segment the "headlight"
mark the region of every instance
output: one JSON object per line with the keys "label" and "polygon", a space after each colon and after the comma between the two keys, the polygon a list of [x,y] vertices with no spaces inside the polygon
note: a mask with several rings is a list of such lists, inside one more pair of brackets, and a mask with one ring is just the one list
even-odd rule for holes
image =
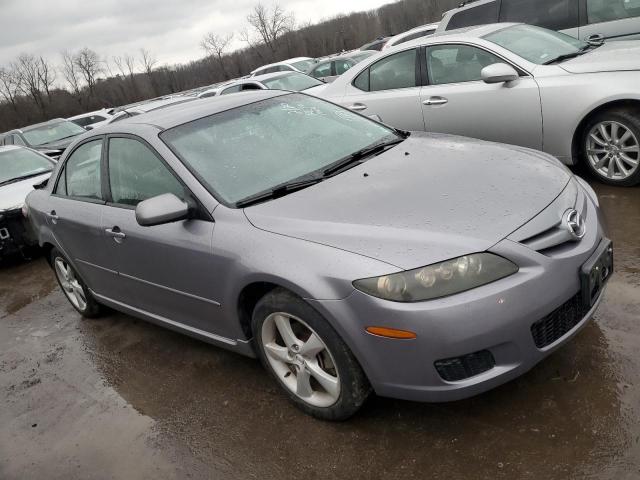
{"label": "headlight", "polygon": [[363,292],[379,298],[399,302],[413,302],[424,301],[443,297],[462,292],[490,283],[518,272],[518,266],[506,259],[490,253],[477,253],[413,270],[372,278],[357,280],[353,283],[354,287]]}

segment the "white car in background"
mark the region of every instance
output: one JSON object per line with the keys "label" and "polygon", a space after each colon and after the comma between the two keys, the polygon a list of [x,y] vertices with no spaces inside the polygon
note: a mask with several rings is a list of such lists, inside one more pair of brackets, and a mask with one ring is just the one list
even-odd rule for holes
{"label": "white car in background", "polygon": [[314,58],[306,57],[297,57],[262,66],[254,70],[250,74],[251,77],[271,73],[291,71],[296,72],[305,73],[312,67],[315,62]]}
{"label": "white car in background", "polygon": [[103,125],[106,125],[113,116],[114,108],[108,108],[82,114],[71,117],[66,119],[87,130],[90,130]]}
{"label": "white car in background", "polygon": [[45,155],[32,149],[22,146],[13,145],[9,146],[0,146],[0,259],[18,253],[22,253],[25,248],[37,245],[37,238],[28,223],[24,206],[26,196],[34,189],[34,185],[43,185],[48,179],[55,165],[54,161]]}
{"label": "white car in background", "polygon": [[394,36],[382,47],[382,51],[385,51],[397,45],[413,40],[423,37],[426,37],[434,34],[438,27],[439,23],[430,24],[419,26]]}
{"label": "white car in background", "polygon": [[241,92],[251,90],[281,90],[297,92],[303,92],[317,97],[326,87],[325,83],[317,79],[305,74],[297,72],[279,72],[260,75],[240,80],[202,92],[198,98],[204,98]]}

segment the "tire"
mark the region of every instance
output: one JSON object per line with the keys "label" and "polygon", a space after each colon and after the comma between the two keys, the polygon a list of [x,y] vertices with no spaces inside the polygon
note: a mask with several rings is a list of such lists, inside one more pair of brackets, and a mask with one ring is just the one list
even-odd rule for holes
{"label": "tire", "polygon": [[335,421],[346,420],[357,412],[371,392],[371,387],[362,369],[348,347],[331,326],[318,312],[300,298],[285,289],[276,289],[266,295],[257,303],[252,316],[252,323],[257,353],[264,366],[279,384],[294,404],[304,412],[319,419]]}
{"label": "tire", "polygon": [[596,115],[586,124],[581,137],[581,159],[592,175],[604,183],[619,186],[633,186],[640,183],[640,110],[628,108],[619,108],[605,111]]}
{"label": "tire", "polygon": [[65,295],[75,310],[79,312],[84,318],[97,318],[102,312],[102,307],[94,298],[84,282],[69,263],[62,253],[54,247],[50,253],[50,262],[59,285]]}

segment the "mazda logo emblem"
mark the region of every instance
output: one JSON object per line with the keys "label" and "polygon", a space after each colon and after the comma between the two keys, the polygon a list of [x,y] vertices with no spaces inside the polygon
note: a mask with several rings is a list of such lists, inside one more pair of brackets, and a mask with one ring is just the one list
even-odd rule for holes
{"label": "mazda logo emblem", "polygon": [[577,241],[583,238],[586,232],[586,226],[583,218],[580,213],[574,209],[570,209],[565,212],[563,222],[565,227],[568,231],[573,239],[573,240]]}

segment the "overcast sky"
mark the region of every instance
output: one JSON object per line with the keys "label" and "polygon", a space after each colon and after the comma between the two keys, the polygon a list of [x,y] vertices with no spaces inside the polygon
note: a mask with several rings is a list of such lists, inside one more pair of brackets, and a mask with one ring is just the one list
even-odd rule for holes
{"label": "overcast sky", "polygon": [[[258,0],[30,0],[0,0],[1,9],[0,46],[0,65],[6,65],[22,52],[42,55],[59,64],[60,52],[65,49],[76,50],[85,46],[95,50],[103,57],[109,58],[126,53],[137,54],[141,46],[153,52],[161,64],[183,63],[204,56],[199,44],[205,32],[212,31],[223,34],[240,31],[246,24],[246,17]],[[315,22],[338,14],[375,8],[392,0],[280,0],[280,5],[294,14],[298,23],[309,21]],[[271,5],[268,0],[263,4]]]}

